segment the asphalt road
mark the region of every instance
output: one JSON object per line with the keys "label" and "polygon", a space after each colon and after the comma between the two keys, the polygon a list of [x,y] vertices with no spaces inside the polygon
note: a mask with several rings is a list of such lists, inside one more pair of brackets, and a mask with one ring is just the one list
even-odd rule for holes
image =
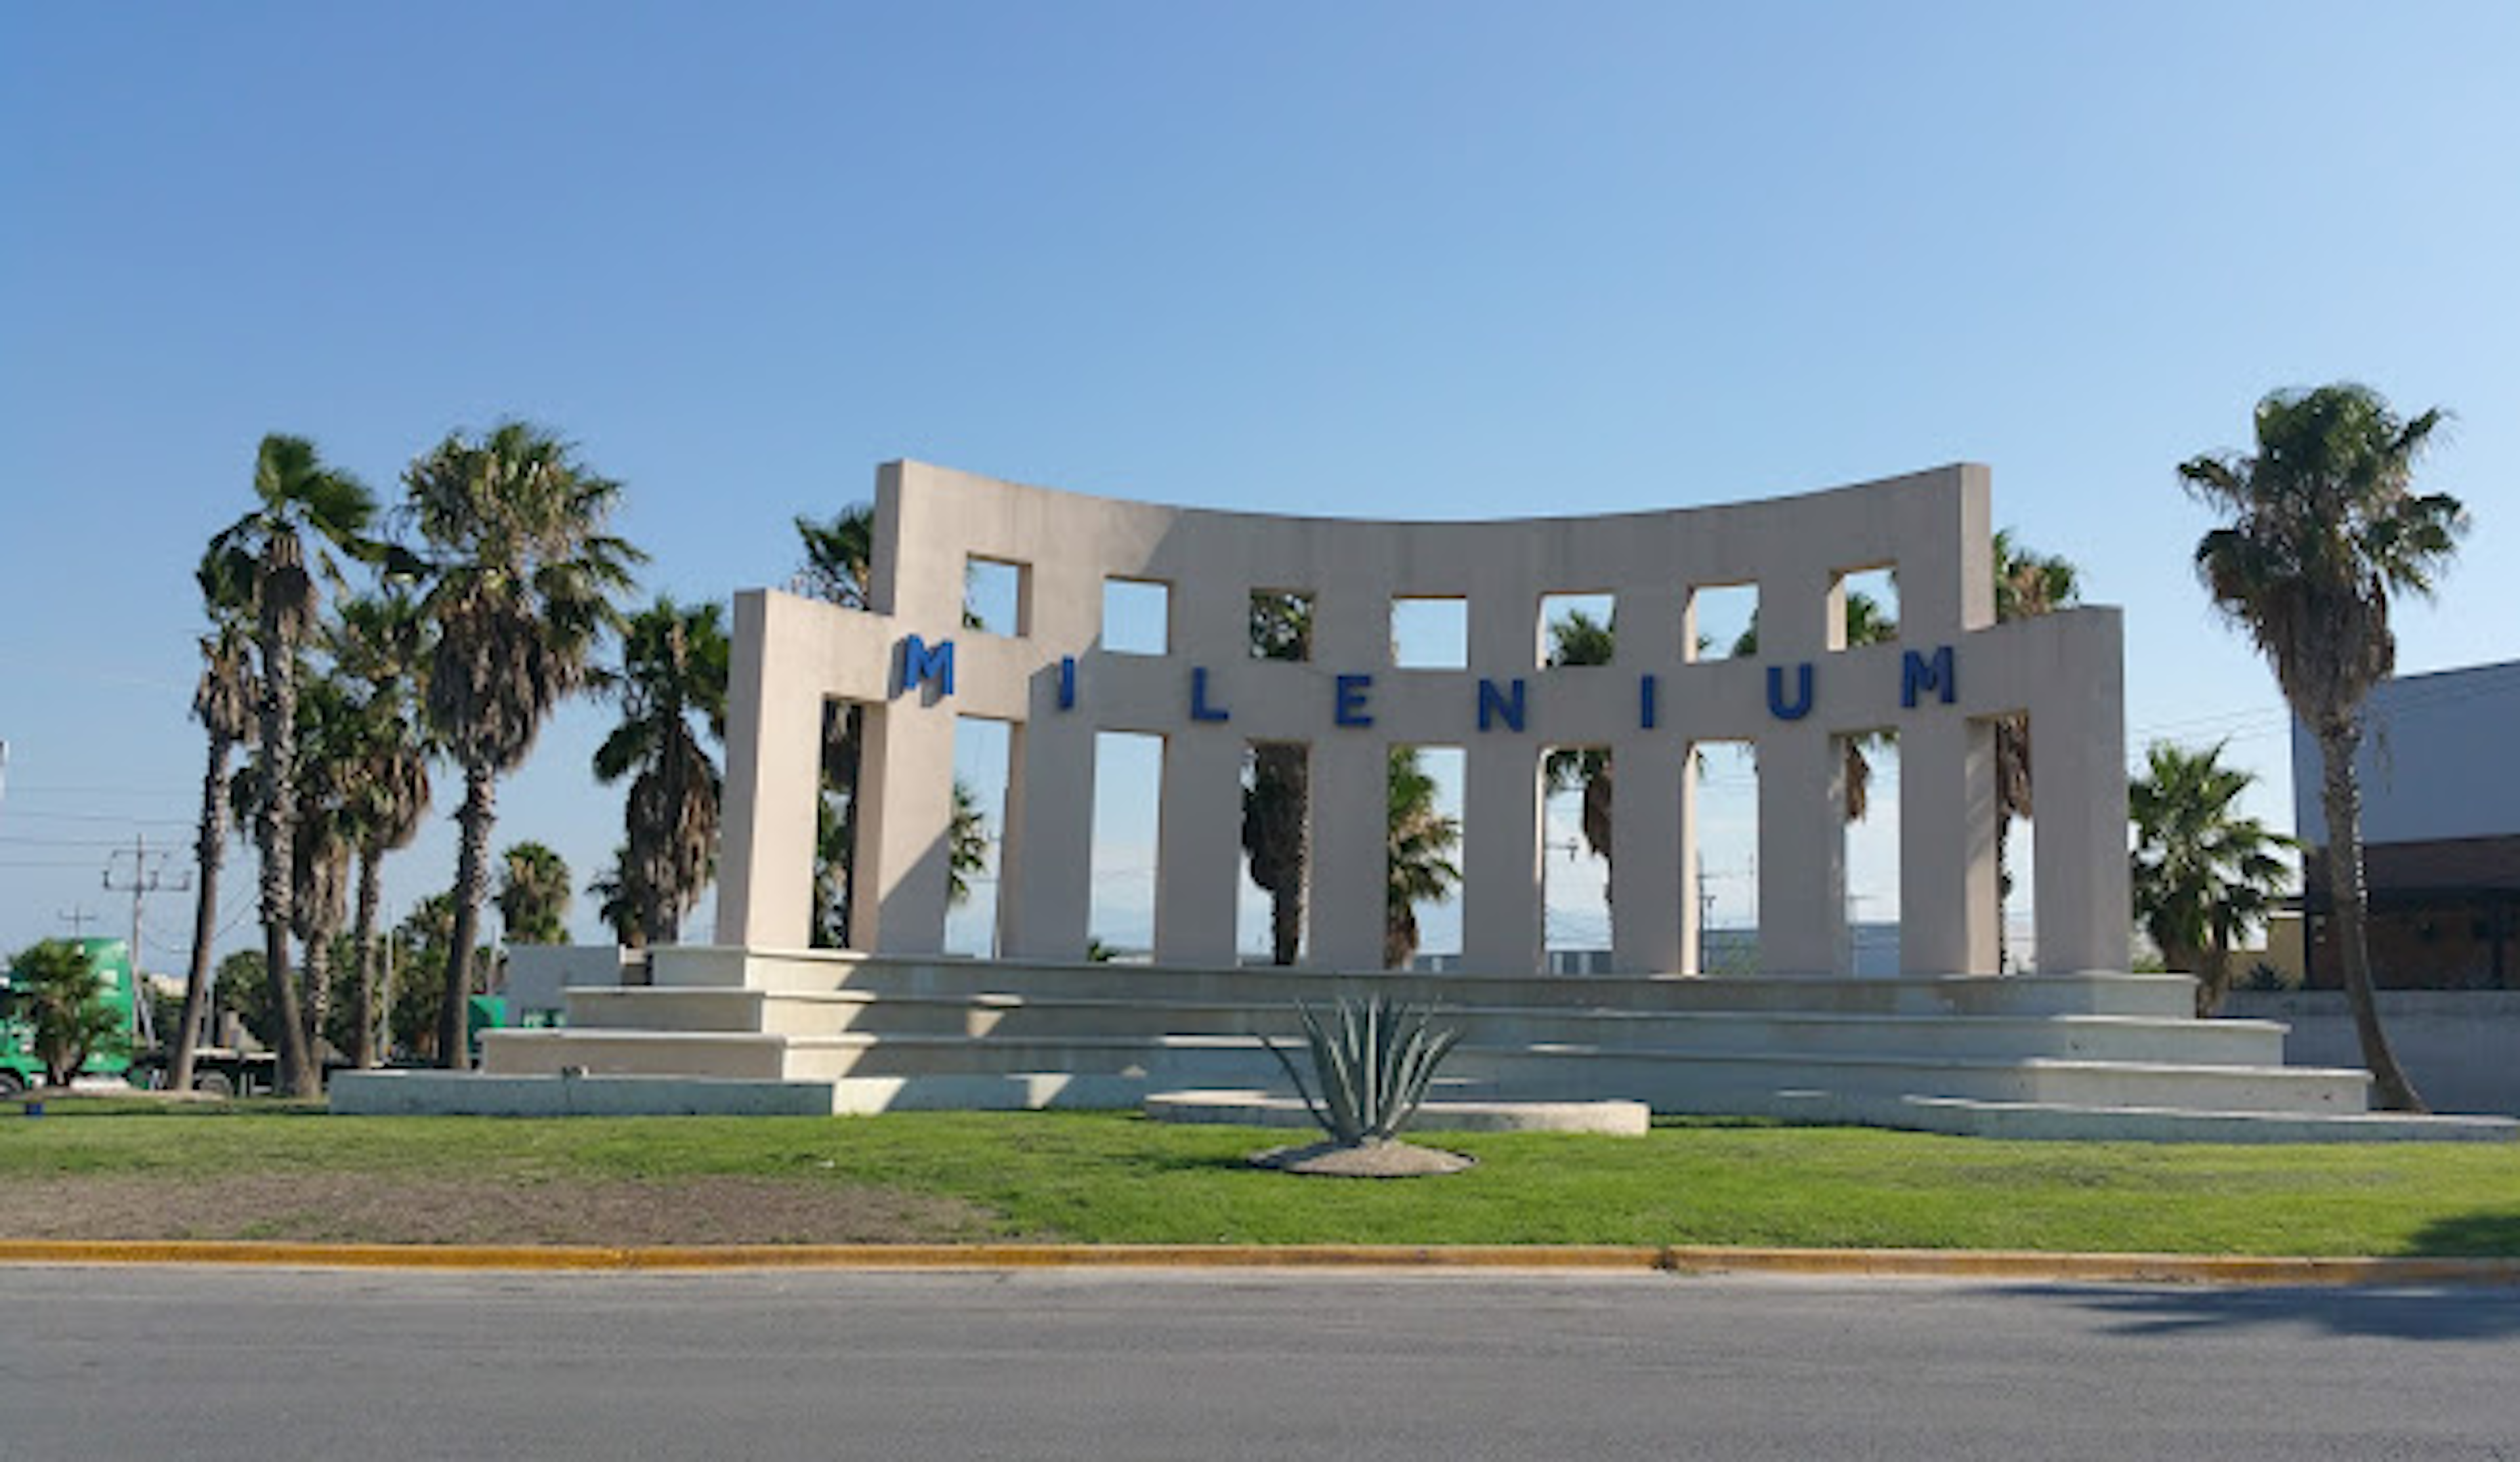
{"label": "asphalt road", "polygon": [[1657,1276],[1172,1273],[556,1275],[0,1267],[0,1459],[725,1458],[1712,1458],[2499,1459],[2520,1462],[2520,1290],[2412,1291],[1990,1286],[1925,1281],[1707,1280]]}

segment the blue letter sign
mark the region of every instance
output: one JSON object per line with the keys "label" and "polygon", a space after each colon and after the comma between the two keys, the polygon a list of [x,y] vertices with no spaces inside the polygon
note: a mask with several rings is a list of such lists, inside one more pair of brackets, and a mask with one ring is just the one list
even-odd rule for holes
{"label": "blue letter sign", "polygon": [[1767,670],[1767,700],[1772,714],[1779,720],[1792,721],[1803,719],[1811,710],[1813,699],[1813,665],[1807,661],[1797,665],[1798,684],[1796,700],[1789,704],[1785,701],[1783,687],[1783,667],[1772,665]]}
{"label": "blue letter sign", "polygon": [[924,643],[919,635],[906,636],[903,644],[901,690],[906,693],[931,678],[937,683],[939,696],[951,696],[955,692],[953,641],[942,641],[931,647]]}
{"label": "blue letter sign", "polygon": [[1518,732],[1524,731],[1525,713],[1525,681],[1518,678],[1511,681],[1510,696],[1500,690],[1495,682],[1482,678],[1479,683],[1477,710],[1478,729],[1483,731],[1491,730],[1495,720],[1503,720],[1509,730]]}
{"label": "blue letter sign", "polygon": [[1912,648],[1904,653],[1902,677],[1902,706],[1910,708],[1915,707],[1920,692],[1938,692],[1942,704],[1954,704],[1957,687],[1957,677],[1953,646],[1945,645],[1935,649],[1930,661]]}
{"label": "blue letter sign", "polygon": [[1192,667],[1190,717],[1195,722],[1224,722],[1230,719],[1230,711],[1225,708],[1210,706],[1207,701],[1208,670],[1204,667]]}
{"label": "blue letter sign", "polygon": [[1336,676],[1334,697],[1334,724],[1344,727],[1372,727],[1374,719],[1367,708],[1372,677],[1365,674],[1345,674]]}

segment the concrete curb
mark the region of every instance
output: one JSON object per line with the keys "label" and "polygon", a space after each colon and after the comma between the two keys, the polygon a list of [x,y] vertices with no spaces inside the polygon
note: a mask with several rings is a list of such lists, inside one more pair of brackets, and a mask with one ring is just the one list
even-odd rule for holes
{"label": "concrete curb", "polygon": [[2046,1253],[2015,1251],[1830,1250],[1688,1246],[1067,1245],[1058,1244],[649,1246],[644,1247],[316,1244],[235,1241],[70,1241],[0,1239],[0,1265],[225,1265],[448,1270],[674,1271],[747,1269],[977,1270],[1074,1268],[1511,1270],[1993,1279],[2063,1282],[2323,1286],[2445,1285],[2520,1287],[2520,1259],[2315,1258]]}

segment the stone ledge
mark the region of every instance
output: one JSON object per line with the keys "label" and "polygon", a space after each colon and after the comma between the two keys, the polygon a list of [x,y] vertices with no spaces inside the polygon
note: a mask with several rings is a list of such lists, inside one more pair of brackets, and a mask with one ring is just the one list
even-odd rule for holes
{"label": "stone ledge", "polygon": [[[1554,1102],[1472,1101],[1430,1101],[1422,1105],[1409,1126],[1414,1130],[1504,1131],[1550,1131],[1639,1136],[1648,1131],[1650,1113],[1645,1103],[1623,1100]],[[1145,1114],[1151,1120],[1176,1123],[1303,1129],[1316,1125],[1299,1099],[1249,1090],[1177,1091],[1149,1094],[1144,1101]]]}

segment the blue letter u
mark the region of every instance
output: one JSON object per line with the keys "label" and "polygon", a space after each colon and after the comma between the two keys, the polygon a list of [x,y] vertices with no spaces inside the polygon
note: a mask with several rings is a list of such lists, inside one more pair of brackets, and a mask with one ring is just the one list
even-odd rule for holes
{"label": "blue letter u", "polygon": [[1812,662],[1804,661],[1796,667],[1798,680],[1796,699],[1789,705],[1784,698],[1782,666],[1770,665],[1767,669],[1767,699],[1772,715],[1780,720],[1791,721],[1803,719],[1811,711],[1814,691],[1814,675]]}

